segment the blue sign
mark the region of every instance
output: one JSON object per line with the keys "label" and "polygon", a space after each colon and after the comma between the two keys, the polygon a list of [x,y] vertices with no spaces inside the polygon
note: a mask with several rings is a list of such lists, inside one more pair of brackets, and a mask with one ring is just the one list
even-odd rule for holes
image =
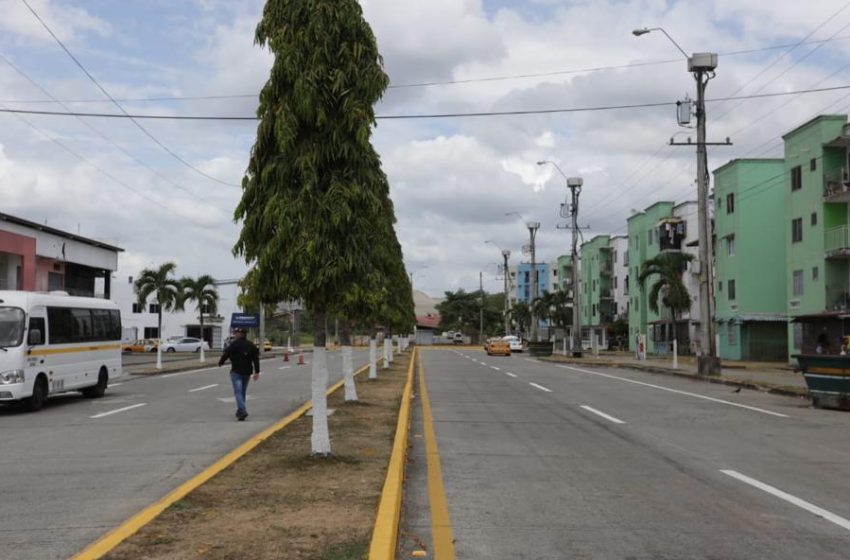
{"label": "blue sign", "polygon": [[232,329],[239,327],[244,328],[258,328],[260,324],[260,318],[259,313],[233,313],[232,315],[230,327]]}

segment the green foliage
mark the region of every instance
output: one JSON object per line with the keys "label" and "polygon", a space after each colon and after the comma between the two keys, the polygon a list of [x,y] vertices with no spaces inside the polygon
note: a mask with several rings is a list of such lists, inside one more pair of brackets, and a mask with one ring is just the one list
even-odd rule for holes
{"label": "green foliage", "polygon": [[270,75],[260,95],[257,136],[242,185],[244,191],[234,217],[242,222],[242,231],[233,251],[253,265],[249,281],[251,297],[263,302],[300,300],[314,312],[317,326],[328,312],[379,319],[390,326],[412,325],[413,305],[393,225],[395,220],[388,183],[370,139],[375,120],[373,105],[380,99],[388,84],[374,36],[357,0],[268,0],[256,32],[256,43],[269,48],[276,57]]}
{"label": "green foliage", "polygon": [[513,306],[510,312],[511,321],[516,326],[516,331],[520,334],[526,333],[532,319],[531,312],[531,307],[525,301],[517,301]]}
{"label": "green foliage", "polygon": [[172,276],[176,268],[176,263],[168,262],[155,269],[144,269],[134,283],[134,288],[138,303],[143,306],[148,302],[149,297],[153,296],[154,301],[162,311],[171,311],[183,309],[183,292],[181,283]]}
{"label": "green foliage", "polygon": [[206,307],[209,314],[213,315],[217,313],[217,306],[219,298],[214,278],[209,275],[202,275],[197,278],[184,277],[180,282],[182,289],[184,302],[194,302],[196,306],[199,316],[203,316],[202,310]]}
{"label": "green foliage", "polygon": [[658,255],[642,263],[638,283],[643,291],[650,276],[654,278],[648,296],[648,305],[653,312],[659,313],[659,302],[670,310],[670,321],[674,338],[677,338],[676,331],[676,322],[681,312],[690,309],[692,300],[682,279],[686,265],[694,259],[692,254],[677,252],[667,252]]}
{"label": "green foliage", "polygon": [[440,329],[445,330],[460,331],[469,334],[479,334],[482,302],[484,307],[484,336],[491,336],[502,335],[504,328],[504,295],[500,293],[490,294],[481,291],[467,292],[461,289],[455,292],[445,292],[445,300],[436,306],[441,318]]}
{"label": "green foliage", "polygon": [[567,306],[570,300],[566,292],[560,290],[553,292],[545,292],[533,302],[533,307],[536,314],[541,320],[546,320],[558,327],[565,328],[572,324],[572,308]]}

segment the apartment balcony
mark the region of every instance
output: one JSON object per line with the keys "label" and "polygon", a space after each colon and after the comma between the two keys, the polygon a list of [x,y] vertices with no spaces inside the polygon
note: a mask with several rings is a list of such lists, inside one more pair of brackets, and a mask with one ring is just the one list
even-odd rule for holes
{"label": "apartment balcony", "polygon": [[824,198],[826,202],[850,202],[850,171],[846,168],[840,168],[831,170],[824,171],[823,178]]}
{"label": "apartment balcony", "polygon": [[843,283],[845,284],[827,285],[826,288],[826,311],[850,311],[850,283]]}
{"label": "apartment balcony", "polygon": [[601,276],[610,276],[613,271],[613,267],[610,263],[606,262],[602,262],[599,266],[599,272]]}
{"label": "apartment balcony", "polygon": [[678,218],[668,218],[660,221],[657,225],[657,233],[660,251],[664,252],[668,251],[675,252],[681,251],[683,243],[686,237],[686,222]]}
{"label": "apartment balcony", "polygon": [[611,290],[607,288],[603,288],[600,292],[600,300],[613,300],[614,298],[613,294]]}
{"label": "apartment balcony", "polygon": [[844,225],[825,230],[825,252],[827,258],[850,258],[850,226]]}

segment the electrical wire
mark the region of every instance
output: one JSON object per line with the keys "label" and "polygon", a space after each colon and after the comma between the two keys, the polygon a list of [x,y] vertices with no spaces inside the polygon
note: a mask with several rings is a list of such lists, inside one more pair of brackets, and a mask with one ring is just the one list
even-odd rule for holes
{"label": "electrical wire", "polygon": [[47,24],[33,8],[27,0],[21,0],[22,2],[47,31],[55,41],[88,78],[125,116],[131,120],[137,128],[176,160],[196,173],[206,178],[219,183],[230,186],[240,187],[240,185],[233,183],[229,183],[210,175],[199,169],[187,161],[167,146],[145,128],[132,116],[127,113],[121,104],[116,101],[113,97],[84,66],[64,44]]}

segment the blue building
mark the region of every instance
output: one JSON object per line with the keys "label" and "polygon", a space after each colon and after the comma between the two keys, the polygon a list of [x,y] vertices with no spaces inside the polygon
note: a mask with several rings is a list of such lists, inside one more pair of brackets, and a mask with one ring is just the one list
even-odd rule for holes
{"label": "blue building", "polygon": [[[521,301],[531,305],[531,263],[520,263],[516,270],[516,277],[514,281],[515,288],[514,301]],[[540,296],[545,292],[551,291],[558,287],[550,287],[550,265],[547,263],[537,263],[536,266],[538,276],[537,285],[537,295]]]}

